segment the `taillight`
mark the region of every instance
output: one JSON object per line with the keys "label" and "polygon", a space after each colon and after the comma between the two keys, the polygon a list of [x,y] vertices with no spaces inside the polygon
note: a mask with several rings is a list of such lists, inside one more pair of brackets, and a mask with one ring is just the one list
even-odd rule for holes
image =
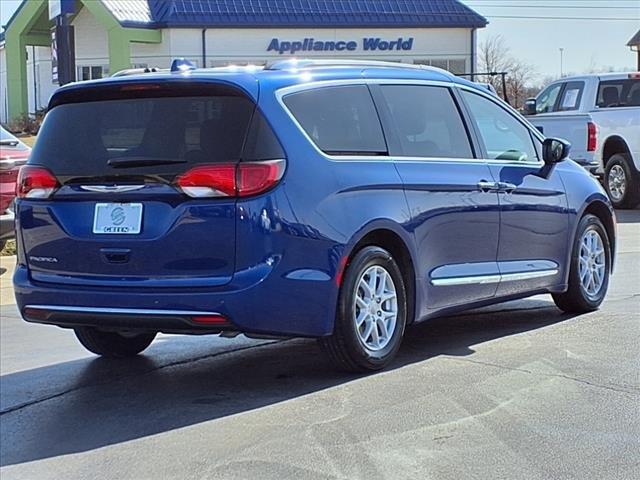
{"label": "taillight", "polygon": [[254,195],[267,191],[277,184],[282,177],[284,170],[285,164],[284,160],[273,160],[271,161],[238,163],[237,184],[238,196],[242,197]]}
{"label": "taillight", "polygon": [[272,160],[260,162],[248,162],[235,164],[215,164],[201,165],[189,170],[177,178],[175,184],[186,194],[195,198],[226,197],[245,197],[260,194],[274,187],[282,177],[285,167],[285,160]]}
{"label": "taillight", "polygon": [[20,168],[16,185],[16,194],[18,198],[45,199],[49,197],[59,186],[57,179],[48,169],[38,166],[26,165]]}
{"label": "taillight", "polygon": [[192,197],[227,197],[236,195],[236,186],[235,182],[236,170],[235,164],[221,164],[217,165],[204,165],[193,168],[177,178],[176,183],[182,190],[183,192]]}
{"label": "taillight", "polygon": [[587,150],[589,152],[594,152],[597,148],[597,125],[592,122],[588,122],[587,125],[588,129]]}

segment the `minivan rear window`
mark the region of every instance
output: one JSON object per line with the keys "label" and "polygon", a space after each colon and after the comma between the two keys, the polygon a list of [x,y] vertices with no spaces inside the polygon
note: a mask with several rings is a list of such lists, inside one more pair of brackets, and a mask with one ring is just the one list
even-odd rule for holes
{"label": "minivan rear window", "polygon": [[348,86],[327,87],[290,94],[284,97],[285,104],[313,142],[324,152],[331,155],[383,155],[388,152],[382,129],[370,92],[365,85],[350,85]]}
{"label": "minivan rear window", "polygon": [[[250,124],[257,130],[251,136],[251,159],[281,155],[278,142],[251,99],[225,89],[191,96],[140,96],[141,92],[130,92],[127,96],[136,98],[114,98],[107,95],[108,100],[79,101],[60,104],[49,110],[30,161],[47,167],[55,174],[62,177],[104,177],[128,175],[156,175],[171,179],[196,164],[240,161]],[[252,121],[255,110],[256,118]]]}

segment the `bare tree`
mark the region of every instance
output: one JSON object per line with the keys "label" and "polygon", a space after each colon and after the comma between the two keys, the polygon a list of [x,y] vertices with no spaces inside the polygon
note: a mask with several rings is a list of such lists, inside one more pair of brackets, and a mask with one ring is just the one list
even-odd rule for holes
{"label": "bare tree", "polygon": [[518,109],[523,107],[526,100],[528,98],[532,95],[532,89],[531,87],[534,71],[533,67],[525,63],[518,62],[514,62],[506,79],[508,96],[513,107]]}
{"label": "bare tree", "polygon": [[[501,35],[490,37],[480,44],[478,55],[479,57],[479,69],[483,72],[507,72],[506,81],[506,85],[507,95],[510,101],[515,108],[521,108],[526,100],[532,94],[530,86],[535,78],[535,70],[533,66],[517,59],[513,56],[504,39]],[[492,85],[501,96],[503,93],[501,76],[487,76],[486,81]]]}

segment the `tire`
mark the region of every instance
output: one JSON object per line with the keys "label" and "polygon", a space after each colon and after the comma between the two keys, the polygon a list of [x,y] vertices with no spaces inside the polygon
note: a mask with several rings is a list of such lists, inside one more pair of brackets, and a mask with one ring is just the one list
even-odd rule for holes
{"label": "tire", "polygon": [[[382,369],[390,363],[400,347],[407,319],[407,304],[406,291],[401,271],[390,253],[380,247],[368,246],[357,252],[347,267],[340,290],[334,331],[331,336],[319,338],[319,343],[337,369],[352,372],[368,372]],[[376,284],[374,296],[370,295],[369,290],[364,288],[363,284],[372,281]],[[382,324],[391,332],[384,334]],[[386,289],[381,285],[384,276]]]}
{"label": "tire", "polygon": [[[568,289],[565,293],[553,294],[553,299],[558,308],[567,313],[587,313],[598,309],[606,296],[611,269],[611,253],[610,242],[606,231],[601,221],[595,215],[587,214],[580,221],[573,244],[569,276]],[[584,258],[590,258],[588,237],[596,234],[602,243],[596,249],[605,251],[589,260]],[[595,288],[598,277],[591,268],[595,268],[604,262],[600,284],[597,290]],[[586,281],[588,284],[589,274],[595,283],[585,286]],[[582,262],[583,268],[579,267]]]}
{"label": "tire", "polygon": [[604,184],[605,188],[610,199],[615,208],[633,208],[640,203],[640,174],[636,171],[628,154],[615,154],[608,160],[605,171]]}
{"label": "tire", "polygon": [[143,333],[127,336],[114,332],[106,332],[90,327],[79,327],[74,329],[76,335],[81,344],[88,350],[95,354],[107,357],[123,358],[135,356],[143,351],[151,344],[157,333]]}

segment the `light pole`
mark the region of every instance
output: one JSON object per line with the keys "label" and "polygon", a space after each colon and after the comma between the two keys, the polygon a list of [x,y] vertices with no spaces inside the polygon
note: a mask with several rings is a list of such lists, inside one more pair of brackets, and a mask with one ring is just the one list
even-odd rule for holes
{"label": "light pole", "polygon": [[560,76],[561,78],[564,76],[563,73],[563,56],[564,48],[562,47],[559,48],[560,54]]}

